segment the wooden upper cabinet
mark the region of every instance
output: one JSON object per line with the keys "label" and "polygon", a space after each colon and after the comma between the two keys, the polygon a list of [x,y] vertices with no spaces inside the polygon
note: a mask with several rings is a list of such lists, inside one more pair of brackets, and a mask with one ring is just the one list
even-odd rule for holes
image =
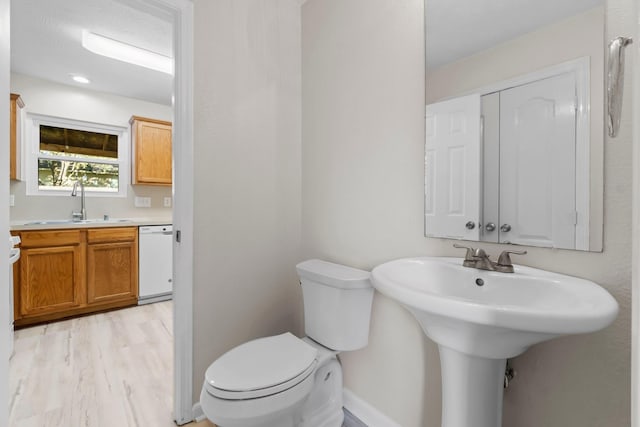
{"label": "wooden upper cabinet", "polygon": [[24,107],[24,103],[19,94],[10,94],[10,179],[15,180],[22,180],[20,167],[21,143],[21,109]]}
{"label": "wooden upper cabinet", "polygon": [[135,116],[130,119],[132,139],[132,184],[172,185],[172,126],[171,122]]}

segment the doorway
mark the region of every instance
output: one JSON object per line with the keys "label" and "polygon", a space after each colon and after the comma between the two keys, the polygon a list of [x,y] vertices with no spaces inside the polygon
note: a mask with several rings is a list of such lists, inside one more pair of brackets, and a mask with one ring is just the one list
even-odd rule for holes
{"label": "doorway", "polygon": [[[173,253],[174,311],[174,352],[175,356],[174,371],[174,417],[178,424],[184,424],[192,420],[192,365],[192,331],[191,315],[192,305],[192,258],[193,178],[191,174],[193,161],[192,114],[192,83],[190,78],[192,74],[193,24],[193,3],[188,0],[118,0],[118,2],[132,6],[146,13],[163,17],[172,23],[175,66],[173,96],[173,135],[176,142],[173,146],[174,175],[172,192],[173,200],[173,219],[175,234]],[[9,356],[0,350],[0,356],[5,361]],[[4,424],[4,413],[0,413],[0,424]],[[3,362],[0,368],[6,374],[6,366]]]}

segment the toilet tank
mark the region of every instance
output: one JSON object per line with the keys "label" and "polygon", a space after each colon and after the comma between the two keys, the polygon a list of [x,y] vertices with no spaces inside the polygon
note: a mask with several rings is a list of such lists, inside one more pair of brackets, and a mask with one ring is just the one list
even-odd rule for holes
{"label": "toilet tank", "polygon": [[305,332],[308,337],[328,348],[338,351],[347,351],[359,349],[365,347],[368,343],[370,316],[374,290],[371,284],[369,272],[320,260],[314,259],[302,262],[296,266],[303,292],[305,323]]}

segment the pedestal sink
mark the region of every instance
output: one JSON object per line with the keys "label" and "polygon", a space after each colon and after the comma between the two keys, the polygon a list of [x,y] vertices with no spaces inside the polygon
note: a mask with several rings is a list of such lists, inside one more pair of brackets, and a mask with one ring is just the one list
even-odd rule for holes
{"label": "pedestal sink", "polygon": [[606,290],[591,281],[517,265],[514,273],[501,273],[464,267],[462,258],[422,257],[395,260],[378,266],[372,270],[373,285],[378,291],[405,306],[417,319],[426,335],[438,344],[442,369],[442,427],[501,427],[503,383],[506,359],[521,354],[534,344],[564,335],[594,332],[610,325],[618,314],[618,304]]}

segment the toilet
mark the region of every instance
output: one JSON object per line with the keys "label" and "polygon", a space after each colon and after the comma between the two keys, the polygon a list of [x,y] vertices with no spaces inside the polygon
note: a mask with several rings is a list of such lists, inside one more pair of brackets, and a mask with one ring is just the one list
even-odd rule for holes
{"label": "toilet", "polygon": [[296,266],[303,292],[306,337],[299,338],[290,333],[256,339],[235,347],[213,362],[206,371],[200,401],[205,416],[219,427],[339,427],[343,424],[342,381],[342,369],[337,356],[340,352],[359,349],[367,346],[373,292],[369,272],[315,259],[302,262]]}

